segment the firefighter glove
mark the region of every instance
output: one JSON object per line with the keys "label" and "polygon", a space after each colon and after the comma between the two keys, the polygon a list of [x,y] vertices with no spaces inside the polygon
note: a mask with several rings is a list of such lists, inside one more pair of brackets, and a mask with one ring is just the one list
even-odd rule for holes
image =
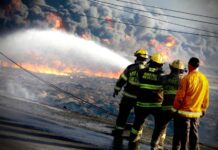
{"label": "firefighter glove", "polygon": [[113,97],[116,97],[118,95],[119,91],[115,90],[114,89]]}

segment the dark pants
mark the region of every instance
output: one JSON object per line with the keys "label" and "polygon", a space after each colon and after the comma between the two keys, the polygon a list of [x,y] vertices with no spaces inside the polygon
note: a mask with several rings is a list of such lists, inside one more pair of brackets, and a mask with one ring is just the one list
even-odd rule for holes
{"label": "dark pants", "polygon": [[181,150],[199,150],[199,144],[198,146],[199,140],[198,130],[199,126],[199,118],[187,118],[176,115],[174,119],[174,131],[173,144],[173,149],[178,149],[177,145],[174,145],[177,141],[181,141]]}
{"label": "dark pants", "polygon": [[154,132],[157,136],[152,137],[152,140],[155,145],[153,146],[157,147],[159,146],[160,148],[164,146],[165,135],[167,130],[168,123],[171,121],[174,116],[174,113],[172,111],[168,110],[164,111],[162,110],[160,114],[160,118],[159,116],[160,119],[157,125],[155,126],[154,131]]}
{"label": "dark pants", "polygon": [[[134,129],[138,131],[142,130],[144,123],[146,117],[151,114],[153,115],[155,123],[155,127],[159,125],[160,123],[160,108],[148,108],[140,107],[136,107],[135,110],[135,118],[133,126],[133,130]],[[151,146],[152,148],[155,144],[155,142],[154,144],[153,139],[157,139],[159,137],[156,131],[154,130],[152,135]],[[134,139],[138,136],[135,134],[131,133],[130,136],[130,142],[134,141]]]}
{"label": "dark pants", "polygon": [[129,115],[131,111],[134,107],[136,103],[136,99],[129,98],[124,96],[121,101],[119,108],[119,112],[116,122],[116,127],[120,127],[124,128],[127,121]]}

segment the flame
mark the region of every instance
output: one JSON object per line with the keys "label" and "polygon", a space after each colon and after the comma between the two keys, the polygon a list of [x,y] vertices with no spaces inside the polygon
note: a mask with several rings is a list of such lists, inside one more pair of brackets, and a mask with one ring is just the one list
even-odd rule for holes
{"label": "flame", "polygon": [[105,21],[110,22],[112,22],[112,17],[110,16],[104,16],[103,19],[104,17]]}
{"label": "flame", "polygon": [[125,33],[124,38],[127,42],[128,41],[132,41],[132,40],[131,36],[130,36],[126,34]]}
{"label": "flame", "polygon": [[81,34],[81,36],[82,38],[87,40],[91,39],[91,37],[88,33],[85,33]]}
{"label": "flame", "polygon": [[175,46],[176,44],[176,40],[171,36],[167,36],[165,45],[170,48]]}
{"label": "flame", "polygon": [[4,7],[4,9],[6,13],[7,14],[14,10],[15,9],[21,8],[20,7],[22,2],[20,1],[22,0],[11,0],[11,3],[10,3]]}
{"label": "flame", "polygon": [[113,42],[112,41],[111,39],[103,38],[105,39],[101,39],[101,43],[102,42],[109,45]]}
{"label": "flame", "polygon": [[19,8],[21,5],[21,0],[12,0],[11,3],[11,5],[17,8]]}
{"label": "flame", "polygon": [[62,28],[63,25],[62,20],[59,16],[51,12],[48,12],[47,16],[46,17],[46,18],[50,24],[52,24],[54,29],[58,29]]}
{"label": "flame", "polygon": [[[92,76],[99,77],[114,78],[118,78],[119,76],[122,72],[121,70],[119,71],[114,72],[112,71],[94,71],[89,69],[78,67],[68,66],[58,60],[55,60],[51,62],[51,65],[35,64],[27,62],[17,63],[21,66],[27,70],[33,72],[46,74],[50,74],[62,76],[69,76],[75,74],[83,74],[87,76],[94,77]],[[9,68],[13,68],[20,69],[17,65],[10,63],[6,61],[0,60],[0,66]]]}
{"label": "flame", "polygon": [[103,17],[107,23],[108,24],[107,29],[111,31],[113,30],[113,20],[111,16],[105,16]]}
{"label": "flame", "polygon": [[173,57],[171,55],[171,51],[173,47],[177,44],[176,40],[171,36],[169,36],[171,35],[167,36],[164,42],[159,42],[159,41],[155,39],[151,39],[149,42],[149,45],[155,48],[154,49],[154,50],[163,55],[165,61],[172,61],[173,59]]}

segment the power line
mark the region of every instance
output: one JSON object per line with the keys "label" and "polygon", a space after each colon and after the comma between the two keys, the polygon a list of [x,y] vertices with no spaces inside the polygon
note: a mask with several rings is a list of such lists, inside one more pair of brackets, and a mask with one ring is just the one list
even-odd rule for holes
{"label": "power line", "polygon": [[58,91],[70,96],[73,98],[75,98],[75,99],[83,102],[93,107],[94,107],[102,112],[103,112],[111,116],[116,117],[117,115],[107,110],[105,110],[105,109],[91,103],[82,98],[79,97],[69,92],[64,90],[53,84],[45,80],[34,74],[17,63],[2,52],[0,50],[0,54],[10,61],[17,66],[27,73],[29,74],[40,81],[55,89]]}
{"label": "power line", "polygon": [[[203,34],[193,33],[191,32],[179,31],[167,29],[158,28],[154,27],[150,27],[141,25],[134,24],[132,23],[128,23],[120,21],[118,21],[113,19],[109,21],[112,22],[128,25],[133,25],[139,27],[146,28],[154,30],[159,30],[171,32],[178,33],[187,34],[191,35],[200,36],[209,37],[218,38],[218,36],[207,35]],[[77,15],[82,16],[93,18],[100,20],[102,20],[107,23],[109,22],[107,21],[103,18],[96,17],[87,15],[79,14]]]}
{"label": "power line", "polygon": [[[156,20],[170,24],[183,27],[197,30],[206,32],[214,34],[218,34],[218,33],[202,29],[189,26],[185,25],[183,25],[176,23],[171,22],[159,19],[151,17],[137,13],[133,13],[136,14],[137,14],[146,18],[147,18],[151,19]],[[100,4],[108,7],[109,7],[113,9],[120,10],[118,11],[122,11],[124,10],[115,7],[103,4]],[[130,13],[132,14],[133,12],[126,10],[125,11],[125,12]],[[94,3],[93,1],[92,3]]]}
{"label": "power line", "polygon": [[204,15],[193,13],[181,11],[171,9],[159,7],[150,5],[136,3],[122,0],[116,0],[118,1],[127,3],[132,4],[133,4],[146,7],[155,8],[163,10],[165,10],[174,12],[186,14],[196,16],[208,18],[214,19],[218,19],[217,17],[210,16]]}
{"label": "power line", "polygon": [[176,16],[172,15],[163,14],[149,11],[144,10],[140,9],[133,8],[124,6],[111,3],[99,1],[97,0],[86,0],[89,1],[93,1],[97,3],[104,3],[110,5],[121,7],[133,10],[135,10],[143,12],[147,12],[158,15],[170,17],[174,18],[179,19],[185,20],[198,22],[203,23],[214,25],[218,25],[218,23],[216,23],[205,21],[200,20],[192,19],[181,17]]}

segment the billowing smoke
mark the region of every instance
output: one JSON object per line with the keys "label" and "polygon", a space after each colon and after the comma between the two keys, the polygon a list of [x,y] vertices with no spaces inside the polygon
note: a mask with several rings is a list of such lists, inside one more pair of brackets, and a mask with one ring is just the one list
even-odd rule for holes
{"label": "billowing smoke", "polygon": [[[23,0],[9,0],[2,5],[2,15],[0,16],[1,28],[1,32],[18,29],[25,28],[51,28],[58,25],[57,20],[59,20],[59,24],[58,27],[83,37],[86,35],[86,38],[93,39],[96,41],[99,41],[111,48],[131,53],[136,49],[142,46],[146,47],[146,41],[152,39],[150,38],[155,38],[155,34],[151,31],[142,26],[159,27],[164,25],[158,22],[141,16],[138,12],[132,13],[128,8],[132,6],[127,4],[127,8],[119,8],[118,10],[113,9],[117,7],[110,4],[86,0],[70,0],[62,1],[42,0],[33,1]],[[137,6],[137,9],[146,9],[141,6]],[[148,13],[148,16],[152,17],[152,13]],[[143,27],[139,27],[133,26],[135,24]],[[122,5],[122,4],[117,2],[117,5]],[[127,13],[124,12],[128,9]]]}
{"label": "billowing smoke", "polygon": [[[1,0],[0,31],[2,34],[6,34],[15,30],[31,28],[49,29],[52,28],[61,29],[85,39],[95,41],[109,48],[114,50],[130,60],[134,59],[132,55],[135,50],[141,47],[147,48],[151,54],[157,51],[167,55],[167,61],[171,61],[174,59],[181,59],[186,62],[192,55],[200,58],[204,67],[204,71],[207,72],[208,66],[212,77],[218,73],[216,69],[217,63],[216,58],[218,57],[217,48],[217,38],[191,35],[151,29],[152,28],[160,28],[167,29],[172,27],[176,30],[176,26],[170,25],[159,20],[169,21],[167,17],[157,14],[165,14],[162,10],[141,6],[144,2],[140,0],[134,1],[138,6],[127,2],[133,2],[128,0],[124,3],[119,1],[114,1],[112,2],[104,0],[67,0],[63,1],[59,0],[54,1],[52,0],[37,0],[33,1],[25,0]],[[166,41],[169,36],[173,38],[174,44],[173,46],[167,46],[169,41]],[[208,8],[218,3],[208,2]],[[186,28],[178,29],[185,31],[186,29],[190,32],[191,30]],[[192,31],[196,33],[208,34],[204,32]],[[203,29],[207,29],[211,26],[204,26]],[[210,31],[216,30],[218,28],[211,28]],[[158,20],[147,18],[149,17],[155,18]],[[176,5],[173,1],[171,5]],[[192,22],[187,22],[191,26]],[[191,1],[189,2],[192,4],[195,2]],[[205,15],[210,15],[209,12]],[[212,15],[216,14],[214,11]]]}

